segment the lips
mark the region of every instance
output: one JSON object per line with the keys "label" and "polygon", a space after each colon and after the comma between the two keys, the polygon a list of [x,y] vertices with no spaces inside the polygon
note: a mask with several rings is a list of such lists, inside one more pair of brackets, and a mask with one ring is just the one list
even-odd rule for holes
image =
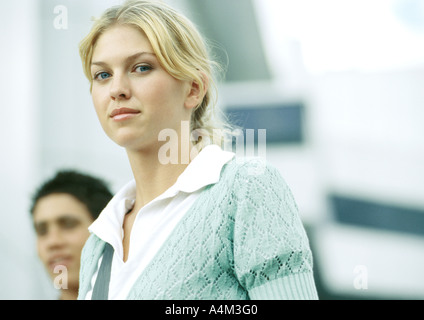
{"label": "lips", "polygon": [[138,110],[133,109],[129,108],[120,108],[118,109],[114,109],[110,115],[110,117],[117,121],[131,118],[140,113],[140,111]]}
{"label": "lips", "polygon": [[53,271],[58,266],[70,267],[69,266],[72,261],[72,257],[67,255],[65,256],[60,255],[50,258],[48,261],[49,268]]}

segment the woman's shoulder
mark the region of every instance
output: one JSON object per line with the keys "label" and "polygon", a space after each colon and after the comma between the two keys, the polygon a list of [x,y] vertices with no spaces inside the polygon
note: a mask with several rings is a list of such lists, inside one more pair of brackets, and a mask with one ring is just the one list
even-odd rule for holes
{"label": "woman's shoulder", "polygon": [[292,191],[278,168],[264,158],[260,157],[246,157],[242,158],[235,158],[230,162],[227,165],[222,174],[222,180],[227,181],[227,185],[231,185],[233,189],[237,190],[237,193],[250,194],[257,192],[259,197],[260,194],[267,194],[267,198],[271,194],[276,194],[283,197],[292,197]]}
{"label": "woman's shoulder", "polygon": [[234,178],[240,180],[265,180],[275,178],[281,179],[282,177],[278,169],[264,158],[260,157],[235,157],[225,166],[225,170],[223,170],[223,177]]}

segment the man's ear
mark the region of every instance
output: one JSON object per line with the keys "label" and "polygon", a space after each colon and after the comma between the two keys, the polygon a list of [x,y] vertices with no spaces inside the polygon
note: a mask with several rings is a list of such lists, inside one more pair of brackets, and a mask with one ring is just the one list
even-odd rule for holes
{"label": "man's ear", "polygon": [[201,72],[201,78],[203,86],[201,86],[198,82],[193,80],[191,84],[190,90],[185,102],[185,107],[189,109],[193,109],[199,106],[202,102],[205,95],[208,90],[209,83],[208,78],[205,73]]}

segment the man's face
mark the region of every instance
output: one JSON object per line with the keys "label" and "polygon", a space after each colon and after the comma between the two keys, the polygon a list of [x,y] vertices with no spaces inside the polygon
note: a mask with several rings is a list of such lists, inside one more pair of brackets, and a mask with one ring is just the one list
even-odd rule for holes
{"label": "man's face", "polygon": [[63,270],[67,270],[67,288],[78,288],[79,278],[80,259],[81,251],[89,235],[88,227],[94,221],[85,205],[73,196],[65,193],[57,193],[48,195],[39,199],[36,204],[33,213],[34,225],[37,236],[37,245],[38,255],[52,278],[53,279],[60,274],[63,276]]}

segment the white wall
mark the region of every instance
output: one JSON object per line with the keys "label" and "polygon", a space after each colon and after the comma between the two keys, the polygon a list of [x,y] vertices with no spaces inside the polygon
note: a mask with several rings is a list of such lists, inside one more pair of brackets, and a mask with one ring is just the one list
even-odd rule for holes
{"label": "white wall", "polygon": [[32,228],[28,213],[30,188],[31,184],[36,177],[39,164],[39,149],[37,148],[39,141],[37,116],[39,111],[38,94],[39,73],[38,56],[39,35],[37,28],[38,1],[29,0],[18,1],[0,1],[0,16],[1,26],[0,41],[2,48],[0,55],[3,75],[0,79],[2,123],[0,127],[0,148],[1,152],[0,169],[0,188],[2,207],[0,218],[0,276],[0,299],[36,298],[38,294],[39,276]]}

